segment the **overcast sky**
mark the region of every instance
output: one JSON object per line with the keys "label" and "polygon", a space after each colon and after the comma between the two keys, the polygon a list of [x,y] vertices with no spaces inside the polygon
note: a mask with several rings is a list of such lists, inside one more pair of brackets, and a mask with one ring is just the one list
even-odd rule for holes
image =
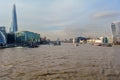
{"label": "overcast sky", "polygon": [[0,0],[0,26],[4,25],[7,29],[8,30],[11,24],[10,25],[11,21],[13,4],[15,3],[16,5],[18,22],[18,26],[20,31],[23,30],[27,30],[37,32],[41,34],[41,36],[45,36],[51,39],[57,39],[58,37],[62,39],[67,38],[79,36],[107,36],[111,35],[111,28],[110,26],[113,21],[120,20],[120,0],[15,0]]}

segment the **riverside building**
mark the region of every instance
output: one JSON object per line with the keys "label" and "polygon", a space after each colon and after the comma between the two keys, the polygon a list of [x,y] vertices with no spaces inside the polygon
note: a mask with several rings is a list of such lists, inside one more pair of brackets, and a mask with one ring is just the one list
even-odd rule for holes
{"label": "riverside building", "polygon": [[33,43],[40,43],[40,34],[28,31],[18,31],[20,32],[16,32],[15,35],[15,39],[17,44],[23,45],[27,45]]}
{"label": "riverside building", "polygon": [[6,45],[6,38],[4,34],[2,34],[4,33],[0,31],[0,47],[2,47]]}
{"label": "riverside building", "polygon": [[120,45],[120,21],[115,21],[111,24],[112,34],[113,40],[113,44],[118,45]]}
{"label": "riverside building", "polygon": [[6,30],[4,26],[0,26],[0,47],[3,46],[7,45],[6,44]]}
{"label": "riverside building", "polygon": [[5,26],[0,26],[0,30],[6,37],[6,30]]}

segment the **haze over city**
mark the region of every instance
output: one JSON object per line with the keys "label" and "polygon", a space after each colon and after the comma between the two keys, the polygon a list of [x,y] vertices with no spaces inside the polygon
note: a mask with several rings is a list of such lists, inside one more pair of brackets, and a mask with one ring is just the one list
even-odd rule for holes
{"label": "haze over city", "polygon": [[19,0],[13,1],[15,0],[10,0],[4,1],[6,0],[0,0],[0,25],[2,25],[6,27],[8,30],[11,25],[12,9],[14,2],[16,5],[17,12],[18,24],[19,30],[28,30],[37,32],[41,34],[41,36],[46,36],[51,39],[55,39],[59,37],[62,39],[67,38],[79,36],[107,36],[111,35],[111,24],[113,21],[120,20],[120,4],[119,6],[120,0],[88,0],[90,1],[86,0],[35,0],[37,1],[29,0]]}

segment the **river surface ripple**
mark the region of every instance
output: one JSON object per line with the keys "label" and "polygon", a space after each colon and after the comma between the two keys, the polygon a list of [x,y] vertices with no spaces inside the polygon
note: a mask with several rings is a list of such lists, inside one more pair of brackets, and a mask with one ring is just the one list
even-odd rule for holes
{"label": "river surface ripple", "polygon": [[99,46],[95,46],[88,44],[82,44],[79,46],[75,46],[74,44],[66,43],[60,46],[44,45],[42,45],[38,48],[13,48],[1,49],[0,52],[0,80],[120,80],[120,46],[106,47]]}

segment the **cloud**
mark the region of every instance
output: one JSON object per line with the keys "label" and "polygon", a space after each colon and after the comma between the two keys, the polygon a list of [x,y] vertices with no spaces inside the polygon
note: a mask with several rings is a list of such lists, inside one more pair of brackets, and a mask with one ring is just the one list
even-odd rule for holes
{"label": "cloud", "polygon": [[115,20],[117,21],[113,21],[113,23],[120,23],[120,20]]}
{"label": "cloud", "polygon": [[102,22],[95,20],[97,21],[90,21],[90,23],[87,23],[83,25],[84,24],[78,24],[69,26],[65,26],[67,27],[63,30],[65,31],[67,35],[70,35],[70,37],[84,36],[89,37],[87,36],[92,36],[96,37],[97,35],[97,37],[106,36],[110,35],[111,29],[110,25],[111,23],[112,22],[107,20],[107,22],[102,21]]}
{"label": "cloud", "polygon": [[96,19],[103,19],[107,18],[120,17],[120,12],[118,11],[103,11],[105,12],[100,12],[93,15],[93,18]]}
{"label": "cloud", "polygon": [[[23,9],[23,6],[19,6],[20,4],[20,2],[17,8],[18,12],[17,11],[18,15],[18,20],[20,24],[19,25],[24,28],[26,27],[26,29],[28,25],[29,29],[31,26],[31,29],[33,25],[35,29],[43,29],[42,27],[46,27],[44,29],[47,28],[49,29],[51,26],[55,26],[59,28],[59,27],[63,27],[69,25],[70,25],[76,22],[80,22],[77,19],[81,17],[81,14],[80,14],[85,8],[85,6],[84,1],[74,0],[63,0],[57,1],[59,0],[53,0],[55,1],[51,1],[48,5],[45,6],[47,7],[43,7],[43,5],[39,5],[39,9],[37,3],[34,3],[37,5],[31,6],[29,5],[31,4],[26,4],[26,6],[24,2],[25,7]],[[28,13],[30,14],[25,14]],[[38,3],[40,3],[39,1]]]}
{"label": "cloud", "polygon": [[[103,10],[103,6],[101,6],[100,2],[103,4],[104,1],[102,0],[101,1],[95,0],[90,1],[86,0],[38,0],[34,1],[30,0],[16,0],[16,4],[18,21],[19,30],[29,30],[31,31],[38,32],[42,35],[45,35],[52,38],[61,37],[59,38],[73,37],[85,35],[100,34],[104,32],[105,32],[105,28],[109,28],[110,25],[112,21],[119,19],[120,14],[119,9],[119,7],[115,4],[114,6],[109,4],[110,3],[114,4],[111,2],[110,2],[107,4],[105,4],[106,9],[108,9],[108,11],[102,11],[102,12],[99,10]],[[13,2],[12,0],[8,0],[7,2],[4,0],[0,0],[0,6],[1,10],[0,15],[1,16],[0,21],[1,21],[0,24],[5,26],[8,27],[10,26],[12,15],[12,8]],[[95,13],[93,12],[99,12],[97,13],[93,14]],[[4,7],[5,9],[2,8]],[[115,9],[116,11],[113,10]],[[106,19],[103,18],[108,18]],[[92,14],[92,18],[91,16]]]}

